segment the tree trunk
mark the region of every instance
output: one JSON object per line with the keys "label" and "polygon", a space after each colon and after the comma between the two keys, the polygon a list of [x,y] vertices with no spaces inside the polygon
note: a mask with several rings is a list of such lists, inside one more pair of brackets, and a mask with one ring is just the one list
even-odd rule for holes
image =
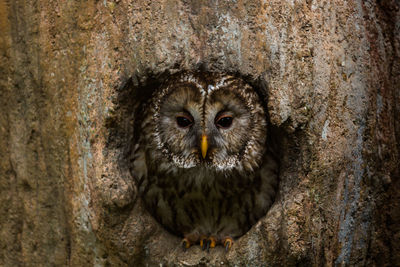
{"label": "tree trunk", "polygon": [[[126,0],[78,1],[0,0],[0,266],[93,266],[150,266],[162,264],[169,266],[298,266],[350,265],[355,266],[392,266],[400,263],[400,6],[399,1],[340,1],[180,0],[138,1]],[[266,93],[269,118],[279,140],[280,162],[280,179],[278,196],[269,212],[226,253],[220,246],[206,254],[196,245],[183,253],[179,239],[165,230],[144,210],[126,159],[132,145],[136,109],[156,81],[173,72],[199,69],[214,72],[235,73],[246,78]]]}

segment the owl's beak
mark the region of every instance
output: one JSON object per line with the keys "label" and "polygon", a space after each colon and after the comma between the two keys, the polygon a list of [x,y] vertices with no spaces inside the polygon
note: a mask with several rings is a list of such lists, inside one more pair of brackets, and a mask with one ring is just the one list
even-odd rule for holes
{"label": "owl's beak", "polygon": [[207,155],[208,145],[207,137],[204,133],[201,138],[201,151],[203,159],[205,159],[206,155]]}

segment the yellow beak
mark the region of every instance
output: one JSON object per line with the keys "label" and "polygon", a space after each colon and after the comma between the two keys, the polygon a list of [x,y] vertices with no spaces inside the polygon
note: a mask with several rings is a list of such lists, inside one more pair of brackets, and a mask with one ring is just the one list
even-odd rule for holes
{"label": "yellow beak", "polygon": [[203,159],[205,159],[206,155],[207,155],[208,145],[207,136],[203,134],[201,138],[201,151]]}

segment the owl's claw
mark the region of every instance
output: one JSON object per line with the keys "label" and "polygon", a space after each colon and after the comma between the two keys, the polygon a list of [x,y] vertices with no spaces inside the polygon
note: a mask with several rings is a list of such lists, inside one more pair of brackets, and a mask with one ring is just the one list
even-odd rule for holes
{"label": "owl's claw", "polygon": [[211,240],[208,239],[206,242],[206,248],[207,252],[209,252],[210,244],[211,244]]}
{"label": "owl's claw", "polygon": [[226,252],[228,252],[231,247],[233,243],[233,242],[232,238],[228,237],[227,236],[224,240],[224,242],[223,242]]}
{"label": "owl's claw", "polygon": [[212,248],[214,248],[216,245],[216,238],[211,236],[212,237],[208,237],[210,238],[208,239],[210,243],[209,247]]}
{"label": "owl's claw", "polygon": [[183,251],[187,252],[186,251],[190,246],[191,245],[189,240],[186,238],[185,237],[182,241],[182,245]]}
{"label": "owl's claw", "polygon": [[216,245],[216,239],[213,237],[212,236],[208,238],[204,236],[200,239],[200,246],[201,246],[203,251],[206,250],[207,250],[208,253],[210,248],[214,248]]}
{"label": "owl's claw", "polygon": [[203,236],[200,238],[200,245],[203,251],[206,249],[207,237]]}

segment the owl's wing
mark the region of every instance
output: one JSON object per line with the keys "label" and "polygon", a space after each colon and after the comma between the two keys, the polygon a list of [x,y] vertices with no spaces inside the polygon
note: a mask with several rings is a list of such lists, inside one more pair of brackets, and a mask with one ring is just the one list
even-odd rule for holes
{"label": "owl's wing", "polygon": [[145,150],[140,147],[139,144],[136,144],[133,150],[132,157],[132,166],[133,172],[132,172],[138,186],[143,182],[143,180],[147,178],[146,154]]}
{"label": "owl's wing", "polygon": [[263,196],[264,205],[269,207],[273,202],[277,189],[278,183],[279,169],[278,160],[274,157],[272,153],[268,152],[264,156],[263,163],[260,169],[260,176],[262,181],[261,185],[260,192]]}

